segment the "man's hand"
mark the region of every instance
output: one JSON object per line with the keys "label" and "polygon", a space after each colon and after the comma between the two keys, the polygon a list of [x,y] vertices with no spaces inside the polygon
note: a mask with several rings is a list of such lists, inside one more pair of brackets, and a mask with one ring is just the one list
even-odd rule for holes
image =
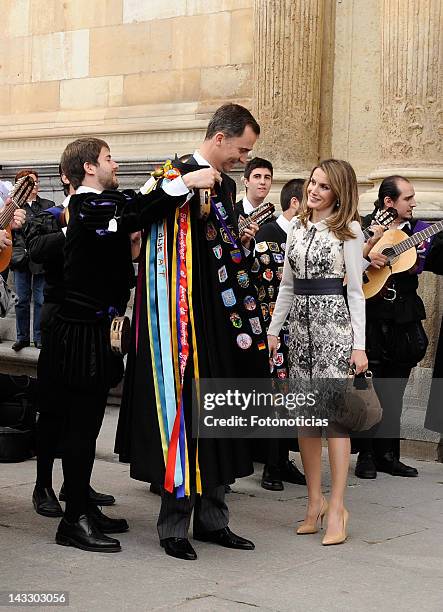
{"label": "man's hand", "polygon": [[12,246],[12,242],[9,238],[8,240],[7,234],[5,230],[0,230],[0,252],[4,249],[9,246]]}
{"label": "man's hand", "polygon": [[213,187],[216,181],[217,182],[221,183],[222,179],[221,175],[218,171],[213,168],[205,168],[192,172],[188,173],[182,176],[183,181],[189,190],[196,188],[197,189],[208,189]]}
{"label": "man's hand", "polygon": [[247,249],[249,249],[251,241],[255,236],[256,232],[257,233],[259,229],[258,223],[253,222],[246,228],[245,228],[241,236],[241,241],[243,246]]}
{"label": "man's hand", "polygon": [[371,267],[378,269],[384,268],[388,261],[387,257],[381,253],[375,252],[371,252],[367,256],[371,262]]}
{"label": "man's hand", "polygon": [[15,230],[20,229],[24,224],[26,220],[26,211],[22,209],[18,209],[14,211],[13,219],[11,224],[11,228]]}

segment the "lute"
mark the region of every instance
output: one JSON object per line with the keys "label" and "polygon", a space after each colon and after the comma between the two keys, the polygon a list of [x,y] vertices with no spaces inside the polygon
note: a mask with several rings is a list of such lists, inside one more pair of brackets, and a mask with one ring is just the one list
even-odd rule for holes
{"label": "lute", "polygon": [[[12,240],[11,228],[10,225],[13,219],[15,210],[23,206],[27,201],[34,187],[34,180],[31,175],[27,175],[18,180],[14,185],[9,195],[10,200],[0,212],[0,229],[6,230],[7,237]],[[9,266],[12,254],[12,246],[8,246],[0,251],[0,273]]]}
{"label": "lute", "polygon": [[443,220],[433,224],[421,231],[409,236],[401,230],[397,229],[387,230],[376,244],[370,251],[382,253],[388,259],[387,263],[383,268],[377,269],[370,267],[366,270],[365,279],[363,285],[363,291],[366,299],[370,298],[377,294],[384,286],[391,275],[408,270],[415,264],[417,257],[417,253],[414,247],[443,230]]}

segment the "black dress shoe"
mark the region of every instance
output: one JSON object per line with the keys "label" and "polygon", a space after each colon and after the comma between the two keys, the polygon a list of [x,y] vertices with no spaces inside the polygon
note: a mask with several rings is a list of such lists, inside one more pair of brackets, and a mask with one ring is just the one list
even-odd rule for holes
{"label": "black dress shoe", "polygon": [[378,471],[384,472],[389,474],[393,476],[412,477],[418,477],[418,472],[416,468],[407,465],[399,461],[394,455],[392,451],[390,451],[381,458],[376,458],[376,467]]}
{"label": "black dress shoe", "polygon": [[76,523],[69,523],[64,517],[59,525],[56,535],[56,540],[57,544],[68,546],[73,546],[83,550],[94,552],[118,552],[122,550],[119,541],[113,538],[110,538],[102,533],[91,519],[86,515],[81,515]]}
{"label": "black dress shoe", "polygon": [[34,344],[35,348],[40,349],[42,348],[42,344],[41,341],[34,341]]}
{"label": "black dress shoe", "polygon": [[296,466],[295,462],[288,459],[280,467],[281,479],[286,482],[301,485],[306,485],[306,481],[305,477]]}
{"label": "black dress shoe", "polygon": [[122,533],[128,531],[129,527],[128,522],[124,519],[114,519],[103,514],[99,508],[95,504],[91,504],[88,514],[100,531],[105,534],[110,533]]}
{"label": "black dress shoe", "polygon": [[[109,494],[105,494],[97,492],[89,485],[89,501],[93,504],[101,506],[109,506],[115,504],[115,498]],[[59,495],[59,499],[62,501],[66,501],[66,497],[65,493],[64,484],[63,484],[60,490]]]}
{"label": "black dress shoe", "polygon": [[21,350],[26,347],[28,347],[30,346],[30,342],[28,341],[16,341],[12,346],[11,348],[15,351],[17,352]]}
{"label": "black dress shoe", "polygon": [[161,486],[157,484],[153,483],[151,483],[149,488],[150,492],[156,495],[161,495]]}
{"label": "black dress shoe", "polygon": [[261,482],[261,487],[267,490],[276,491],[280,491],[284,490],[284,488],[281,477],[279,468],[270,468],[265,464],[263,471]]}
{"label": "black dress shoe", "polygon": [[355,470],[355,474],[358,478],[367,479],[375,479],[377,476],[377,472],[372,452],[368,451],[360,451],[358,456],[356,465]]}
{"label": "black dress shoe", "polygon": [[229,548],[245,550],[254,550],[255,546],[252,542],[242,537],[235,534],[227,527],[219,530],[204,532],[194,532],[193,536],[195,540],[206,542],[210,542]]}
{"label": "black dress shoe", "polygon": [[63,511],[53,489],[49,487],[43,487],[35,486],[32,497],[33,504],[35,509],[38,514],[48,517],[63,517]]}
{"label": "black dress shoe", "polygon": [[171,537],[171,538],[160,539],[160,544],[165,550],[166,554],[171,556],[177,558],[185,560],[197,560],[197,555],[194,549],[187,538],[179,538]]}

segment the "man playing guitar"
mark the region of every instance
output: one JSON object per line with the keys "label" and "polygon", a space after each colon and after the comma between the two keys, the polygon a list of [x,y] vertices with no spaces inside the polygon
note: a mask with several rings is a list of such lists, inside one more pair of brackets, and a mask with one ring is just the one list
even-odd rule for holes
{"label": "man playing guitar", "polygon": [[[367,352],[370,369],[376,378],[390,378],[389,385],[379,385],[377,392],[384,411],[384,423],[390,425],[383,434],[383,427],[374,433],[374,437],[358,440],[359,453],[355,473],[359,478],[375,478],[378,470],[396,476],[413,477],[419,475],[415,468],[406,465],[400,461],[400,423],[404,393],[411,371],[424,356],[427,346],[427,340],[421,321],[426,318],[424,305],[417,293],[418,285],[418,275],[423,269],[425,256],[430,245],[427,241],[417,249],[418,255],[417,263],[409,270],[391,275],[388,283],[379,293],[366,302],[366,324]],[[364,219],[363,224],[370,225],[376,212],[393,207],[397,212],[397,218],[391,223],[390,228],[400,229],[410,236],[428,225],[413,218],[413,211],[416,205],[414,187],[406,178],[399,176],[389,176],[381,183],[374,213]],[[387,262],[386,256],[380,253],[371,252],[368,257],[374,268],[383,267]]]}

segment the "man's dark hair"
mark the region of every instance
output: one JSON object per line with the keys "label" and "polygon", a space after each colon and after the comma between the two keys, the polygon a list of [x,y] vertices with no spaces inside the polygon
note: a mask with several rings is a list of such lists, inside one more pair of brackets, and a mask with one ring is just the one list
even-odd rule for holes
{"label": "man's dark hair", "polygon": [[382,209],[384,206],[384,201],[385,197],[389,197],[395,202],[399,197],[401,192],[398,186],[398,182],[401,180],[409,183],[410,181],[406,178],[402,176],[398,175],[393,175],[385,178],[380,185],[378,193],[378,199],[374,203],[374,207]]}
{"label": "man's dark hair", "polygon": [[34,175],[38,182],[39,177],[38,172],[32,169],[24,169],[20,171],[15,175],[15,182],[16,182],[21,178],[26,177],[24,176]]}
{"label": "man's dark hair", "polygon": [[62,171],[69,180],[73,188],[76,189],[81,185],[85,177],[84,163],[90,163],[97,166],[98,158],[103,147],[109,149],[109,145],[103,140],[92,137],[87,137],[78,139],[68,144],[63,153],[61,159],[61,167]]}
{"label": "man's dark hair", "polygon": [[305,183],[304,179],[295,178],[288,181],[282,188],[280,196],[280,203],[283,213],[289,209],[291,200],[295,196],[301,205],[303,197],[303,188]]}
{"label": "man's dark hair", "polygon": [[269,170],[273,177],[273,167],[271,162],[263,158],[255,157],[247,162],[243,174],[244,178],[248,179],[253,171],[258,168],[265,168]]}
{"label": "man's dark hair", "polygon": [[210,120],[206,132],[205,140],[211,139],[217,132],[221,132],[228,137],[238,137],[242,135],[246,127],[249,125],[257,136],[260,134],[260,127],[249,110],[239,104],[228,103],[218,108]]}
{"label": "man's dark hair", "polygon": [[64,195],[67,196],[69,195],[70,183],[63,180],[62,176],[65,176],[66,181],[67,179],[67,178],[62,169],[61,165],[60,163],[58,168],[60,180],[62,186]]}

